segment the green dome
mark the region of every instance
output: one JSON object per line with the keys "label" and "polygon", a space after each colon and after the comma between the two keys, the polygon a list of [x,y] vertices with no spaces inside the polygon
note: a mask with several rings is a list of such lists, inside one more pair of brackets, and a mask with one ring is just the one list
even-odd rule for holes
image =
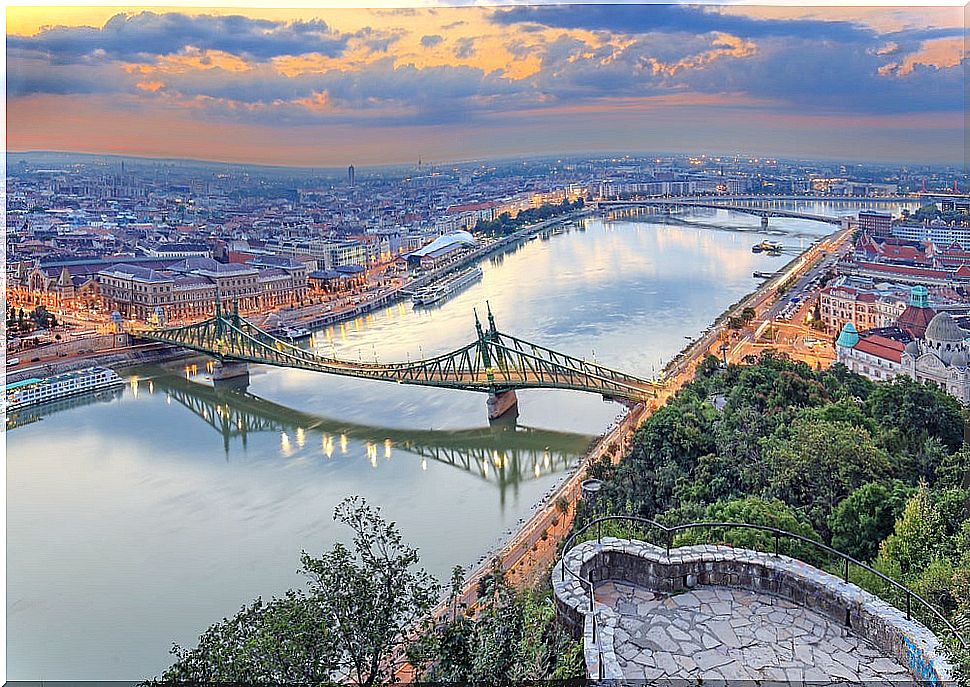
{"label": "green dome", "polygon": [[858,343],[860,338],[858,333],[852,322],[846,322],[841,331],[836,341],[836,345],[847,348],[852,348]]}

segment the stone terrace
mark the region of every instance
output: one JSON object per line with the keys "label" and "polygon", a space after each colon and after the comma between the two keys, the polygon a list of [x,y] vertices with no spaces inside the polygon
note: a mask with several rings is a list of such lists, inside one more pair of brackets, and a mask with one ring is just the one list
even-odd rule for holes
{"label": "stone terrace", "polygon": [[819,614],[777,597],[724,587],[707,587],[671,596],[658,595],[630,584],[608,581],[597,586],[596,600],[613,608],[620,615],[613,642],[623,677],[628,680],[649,680],[760,681],[821,684],[846,681],[879,684],[909,684],[913,682],[906,668],[851,632]]}

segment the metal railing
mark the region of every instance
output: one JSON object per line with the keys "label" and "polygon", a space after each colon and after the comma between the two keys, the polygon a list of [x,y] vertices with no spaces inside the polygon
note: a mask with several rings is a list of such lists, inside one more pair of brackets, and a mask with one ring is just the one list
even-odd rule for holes
{"label": "metal railing", "polygon": [[570,535],[565,542],[560,559],[561,569],[561,580],[565,581],[567,572],[578,581],[580,585],[588,590],[593,642],[597,644],[599,659],[599,679],[604,677],[603,655],[597,637],[597,622],[595,608],[595,586],[592,580],[581,576],[581,571],[574,571],[567,566],[566,557],[579,537],[596,527],[596,537],[599,544],[602,540],[602,524],[608,522],[622,522],[635,523],[659,530],[663,535],[668,560],[677,533],[695,530],[730,529],[745,529],[769,533],[773,536],[774,544],[773,555],[779,556],[779,545],[782,538],[806,544],[842,560],[843,580],[850,583],[850,564],[860,568],[905,595],[905,608],[907,621],[913,618],[912,605],[914,600],[931,614],[956,640],[964,651],[970,650],[970,642],[960,634],[959,630],[931,603],[904,585],[864,563],[819,541],[788,531],[764,525],[730,522],[696,522],[668,527],[656,521],[636,516],[610,515],[594,519]]}

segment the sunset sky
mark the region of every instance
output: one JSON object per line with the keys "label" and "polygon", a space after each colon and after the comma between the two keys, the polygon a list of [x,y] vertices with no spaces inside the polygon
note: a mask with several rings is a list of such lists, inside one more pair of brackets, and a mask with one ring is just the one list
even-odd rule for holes
{"label": "sunset sky", "polygon": [[458,160],[485,157],[606,151],[708,152],[847,159],[953,163],[964,161],[964,7],[873,8],[649,5],[558,5],[351,10],[345,9],[294,10],[82,7],[7,7],[7,145],[9,151],[54,150],[317,166]]}

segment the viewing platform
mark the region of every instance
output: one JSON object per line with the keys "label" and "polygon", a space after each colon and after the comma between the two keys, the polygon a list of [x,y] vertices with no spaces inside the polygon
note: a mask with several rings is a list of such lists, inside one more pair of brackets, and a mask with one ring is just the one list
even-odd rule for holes
{"label": "viewing platform", "polygon": [[[809,682],[951,683],[954,675],[938,638],[913,615],[918,604],[923,617],[936,611],[929,604],[904,587],[907,611],[902,611],[849,581],[848,557],[844,557],[845,573],[842,578],[789,556],[727,546],[701,545],[667,548],[642,541],[603,536],[568,548],[553,572],[553,587],[559,620],[583,641],[588,677],[601,680],[756,680],[798,684]],[[670,543],[677,528],[665,529]]]}

